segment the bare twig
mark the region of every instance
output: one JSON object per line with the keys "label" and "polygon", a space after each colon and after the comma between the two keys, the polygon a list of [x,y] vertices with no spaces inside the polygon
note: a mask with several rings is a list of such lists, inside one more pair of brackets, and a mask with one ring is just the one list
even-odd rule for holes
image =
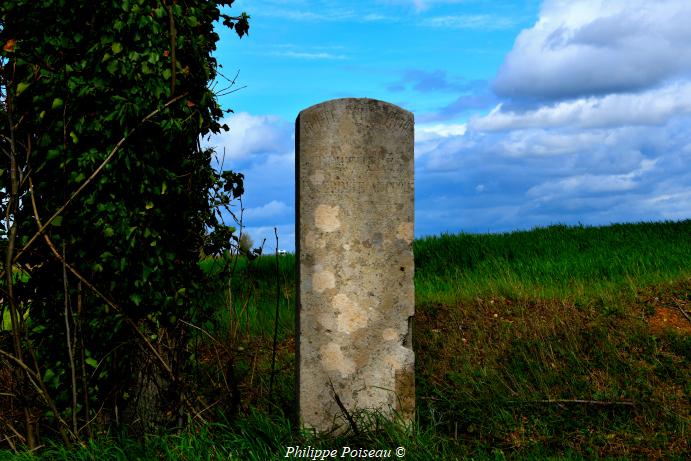
{"label": "bare twig", "polygon": [[167,4],[166,0],[162,0],[162,5],[166,8],[169,18],[170,41],[171,71],[171,97],[173,96],[175,91],[176,77],[176,53],[177,43],[176,30],[173,12],[171,6]]}
{"label": "bare twig", "polygon": [[275,367],[277,343],[277,339],[279,316],[280,292],[279,258],[278,253],[278,239],[277,228],[274,227],[276,242],[275,254],[276,270],[276,302],[273,337],[272,356],[271,370],[269,388],[269,402],[272,402],[273,394],[273,385],[275,373]]}
{"label": "bare twig", "polygon": [[524,403],[535,403],[558,404],[583,404],[587,405],[608,406],[635,406],[636,403],[629,401],[606,401],[596,400],[574,399],[545,399],[543,400],[538,400],[526,402]]}
{"label": "bare twig", "polygon": [[358,436],[361,434],[354,419],[348,411],[345,406],[342,402],[330,378],[329,377],[329,382],[331,389],[333,393],[333,396],[338,406],[343,414],[346,418],[350,425],[355,435]]}
{"label": "bare twig", "polygon": [[26,444],[26,438],[13,426],[11,422],[0,416],[0,420],[15,436],[5,436],[4,441],[6,441],[14,452],[17,452],[16,444],[13,442],[12,438],[17,438],[21,444]]}
{"label": "bare twig", "polygon": [[691,318],[689,315],[679,302],[675,302],[675,304],[678,309],[684,316],[689,322],[691,322]]}
{"label": "bare twig", "polygon": [[[73,432],[77,433],[78,428],[77,419],[77,394],[76,367],[73,348],[73,342],[70,321],[72,317],[68,285],[68,280],[66,264],[66,246],[63,241],[62,250],[62,260],[64,300],[64,318],[67,349],[71,380],[72,408],[72,418]],[[34,197],[32,193],[32,201]],[[36,211],[35,206],[33,211]]]}

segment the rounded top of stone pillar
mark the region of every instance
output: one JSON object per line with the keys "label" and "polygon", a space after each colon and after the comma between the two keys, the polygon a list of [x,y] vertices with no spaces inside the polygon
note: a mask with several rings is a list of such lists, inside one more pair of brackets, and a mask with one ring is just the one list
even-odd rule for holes
{"label": "rounded top of stone pillar", "polygon": [[398,106],[385,101],[369,98],[337,98],[313,105],[301,111],[300,114],[305,112],[318,111],[345,106],[358,106],[362,107],[371,106],[379,106],[386,107],[404,113],[413,118],[413,113]]}

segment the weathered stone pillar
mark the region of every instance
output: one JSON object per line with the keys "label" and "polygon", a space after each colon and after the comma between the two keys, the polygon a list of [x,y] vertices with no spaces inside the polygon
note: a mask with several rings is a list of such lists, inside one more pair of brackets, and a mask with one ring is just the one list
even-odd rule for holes
{"label": "weathered stone pillar", "polygon": [[355,414],[360,410],[378,410],[391,417],[396,412],[406,421],[412,421],[415,402],[411,320],[414,313],[413,255],[414,195],[413,113],[379,100],[347,98],[328,101],[303,110],[296,119],[296,214],[298,269],[297,331],[298,345],[298,405],[301,425],[321,431],[340,430],[348,423],[344,413]]}

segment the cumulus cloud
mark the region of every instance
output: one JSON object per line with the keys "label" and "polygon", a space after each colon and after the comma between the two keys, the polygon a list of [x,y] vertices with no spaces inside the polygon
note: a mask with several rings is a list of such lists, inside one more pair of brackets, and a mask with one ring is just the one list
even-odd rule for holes
{"label": "cumulus cloud", "polygon": [[544,0],[539,19],[533,27],[520,33],[499,71],[493,86],[496,93],[504,97],[519,99],[558,99],[636,91],[654,87],[669,80],[687,76],[691,73],[691,30],[688,26],[688,19],[691,15],[691,3],[686,0],[659,0],[652,2],[645,0]]}
{"label": "cumulus cloud", "polygon": [[225,148],[225,159],[229,161],[236,161],[243,160],[258,154],[281,152],[291,148],[292,125],[276,116],[270,115],[261,115],[257,116],[246,113],[238,113],[226,118],[221,122],[227,124],[231,130],[213,136],[207,145],[215,147],[217,152],[221,157]]}
{"label": "cumulus cloud", "polygon": [[275,200],[271,200],[271,201],[262,206],[251,208],[247,208],[244,213],[244,217],[249,220],[254,220],[277,217],[283,217],[293,211],[292,207],[281,201]]}
{"label": "cumulus cloud", "polygon": [[524,111],[504,111],[501,104],[497,106],[487,116],[474,118],[470,124],[475,128],[483,131],[506,130],[539,127],[551,127],[566,126],[584,128],[594,128],[625,125],[660,125],[673,116],[685,115],[691,113],[691,81],[672,82],[665,86],[640,93],[611,94],[603,96],[583,98],[539,106],[535,109]]}
{"label": "cumulus cloud", "polygon": [[424,141],[440,137],[459,136],[465,134],[467,128],[466,124],[434,124],[430,125],[420,124],[416,124],[415,129],[415,139],[418,141]]}

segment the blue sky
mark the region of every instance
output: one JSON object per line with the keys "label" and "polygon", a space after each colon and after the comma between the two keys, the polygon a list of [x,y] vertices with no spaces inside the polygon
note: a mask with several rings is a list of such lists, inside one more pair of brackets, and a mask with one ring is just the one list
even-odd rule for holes
{"label": "blue sky", "polygon": [[316,103],[340,97],[369,97],[397,104],[415,114],[415,237],[450,232],[501,232],[559,223],[597,225],[612,223],[691,218],[691,30],[688,26],[691,4],[688,0],[378,0],[366,1],[292,0],[238,0],[225,13],[236,15],[245,10],[251,17],[250,35],[239,41],[233,32],[218,28],[221,38],[215,55],[229,79],[240,71],[235,87],[247,87],[219,99],[224,107],[236,111],[226,120],[231,131],[207,140],[224,158],[224,168],[245,173],[243,224],[257,246],[266,238],[265,252],[275,249],[274,227],[278,228],[279,248],[295,251],[294,120],[300,111]]}

